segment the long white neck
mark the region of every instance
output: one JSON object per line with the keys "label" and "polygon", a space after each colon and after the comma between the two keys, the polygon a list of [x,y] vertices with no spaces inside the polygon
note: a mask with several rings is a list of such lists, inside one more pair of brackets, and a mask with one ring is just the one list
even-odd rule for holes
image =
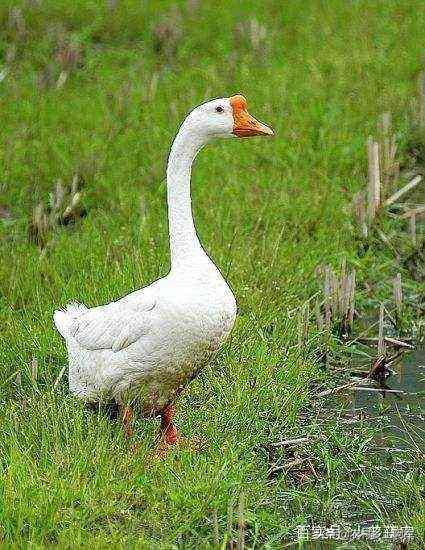
{"label": "long white neck", "polygon": [[203,256],[207,257],[201,246],[195,229],[191,204],[190,180],[192,164],[197,154],[204,144],[203,140],[183,124],[174,141],[169,156],[167,170],[167,193],[171,259],[171,269],[189,266],[194,260]]}

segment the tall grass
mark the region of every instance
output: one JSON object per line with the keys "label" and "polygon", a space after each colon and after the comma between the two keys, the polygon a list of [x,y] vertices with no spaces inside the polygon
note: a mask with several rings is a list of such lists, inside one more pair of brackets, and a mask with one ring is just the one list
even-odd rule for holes
{"label": "tall grass", "polygon": [[[391,293],[391,280],[401,268],[392,265],[384,249],[359,252],[348,210],[354,192],[364,188],[367,173],[365,143],[381,114],[390,110],[402,152],[410,138],[407,114],[422,61],[425,6],[420,1],[222,2],[184,2],[5,0],[0,7],[0,62],[6,74],[0,84],[0,203],[11,215],[0,220],[0,488],[0,540],[13,546],[107,547],[205,547],[238,536],[237,519],[228,526],[228,507],[243,491],[244,537],[246,546],[278,547],[282,540],[293,540],[297,524],[355,523],[368,517],[379,523],[408,523],[421,528],[419,473],[415,465],[381,469],[370,449],[370,431],[366,425],[353,432],[338,422],[339,412],[328,412],[325,422],[313,388],[330,378],[318,359],[318,331],[311,328],[301,350],[298,342],[296,310],[317,290],[316,265],[339,264],[343,256],[356,267],[359,289],[366,280],[390,282],[388,289],[378,286],[377,293]],[[73,298],[92,306],[112,300],[165,274],[169,264],[164,175],[169,144],[187,110],[206,99],[241,92],[247,96],[251,112],[276,129],[276,140],[216,143],[201,153],[194,169],[192,203],[201,240],[233,287],[240,308],[231,341],[179,401],[179,423],[185,434],[200,436],[209,443],[204,453],[177,452],[162,463],[149,461],[156,423],[139,419],[136,426],[137,453],[122,437],[120,426],[99,413],[92,414],[67,394],[66,375],[57,380],[66,362],[65,348],[51,321],[52,311]],[[88,214],[69,226],[51,224],[43,250],[28,238],[28,227],[36,205],[47,205],[58,179],[70,183],[76,174],[82,178],[81,203]],[[324,433],[309,451],[315,474],[271,469],[290,457],[286,451],[270,452],[269,444],[282,437]],[[36,380],[30,365],[34,357],[38,365]]]}

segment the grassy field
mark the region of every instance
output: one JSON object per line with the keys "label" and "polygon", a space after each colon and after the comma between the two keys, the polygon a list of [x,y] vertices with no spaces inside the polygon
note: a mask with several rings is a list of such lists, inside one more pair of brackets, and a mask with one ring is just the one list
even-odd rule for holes
{"label": "grassy field", "polygon": [[[3,1],[0,7],[0,72],[4,78],[0,83],[0,408],[0,539],[6,547],[214,548],[238,537],[236,510],[244,498],[245,546],[275,548],[296,539],[296,525],[353,525],[368,519],[375,524],[413,525],[418,549],[424,538],[423,494],[419,460],[398,466],[375,452],[372,426],[347,427],[339,421],[344,402],[331,405],[314,397],[319,388],[328,387],[336,377],[318,362],[320,335],[312,328],[302,349],[297,345],[297,309],[319,289],[314,269],[320,264],[338,265],[343,257],[358,270],[360,294],[368,281],[376,284],[376,295],[386,298],[392,291],[385,283],[399,270],[383,248],[372,247],[361,256],[348,209],[354,192],[365,186],[366,169],[365,141],[383,111],[392,111],[402,156],[410,139],[408,115],[424,53],[425,4],[420,1],[274,1],[162,2],[74,0]],[[200,238],[230,283],[237,297],[239,314],[231,340],[181,398],[177,423],[186,435],[198,435],[209,442],[204,453],[175,452],[162,462],[150,459],[157,422],[138,419],[134,438],[141,446],[135,453],[118,426],[102,413],[91,413],[68,394],[64,343],[52,325],[52,311],[74,298],[90,306],[110,301],[167,273],[169,262],[164,173],[169,144],[186,112],[208,98],[245,93],[252,113],[276,129],[277,139],[221,142],[205,149],[196,161],[193,180],[194,213]],[[67,187],[76,173],[83,179],[81,203],[86,214],[74,224],[45,231],[43,250],[27,237],[34,206],[47,203],[58,179]],[[273,450],[272,444],[283,438],[322,435],[308,450],[315,473],[281,469],[278,465],[294,458],[288,451]]]}

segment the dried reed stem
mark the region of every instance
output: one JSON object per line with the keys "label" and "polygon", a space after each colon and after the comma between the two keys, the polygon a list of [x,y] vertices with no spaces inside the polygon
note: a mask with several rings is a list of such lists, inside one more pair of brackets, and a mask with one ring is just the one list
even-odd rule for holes
{"label": "dried reed stem", "polygon": [[330,266],[325,266],[323,271],[324,275],[323,289],[324,297],[324,320],[320,310],[320,306],[316,302],[316,320],[318,328],[330,331],[333,323],[338,322],[342,333],[348,333],[352,328],[355,311],[355,298],[356,276],[355,269],[348,273],[345,259],[343,259],[341,265],[339,278],[338,278]]}
{"label": "dried reed stem", "polygon": [[31,367],[31,379],[33,383],[36,383],[38,378],[38,362],[36,358],[37,357],[32,357],[30,365]]}
{"label": "dried reed stem", "polygon": [[19,371],[18,371],[15,378],[15,383],[17,386],[21,386],[22,384],[21,372]]}
{"label": "dried reed stem", "polygon": [[244,494],[242,490],[239,496],[237,515],[238,525],[238,533],[237,550],[244,550],[245,546],[245,532],[244,509]]}
{"label": "dried reed stem", "polygon": [[416,214],[414,213],[412,213],[410,217],[410,221],[409,221],[411,240],[413,245],[416,246],[417,242],[416,233]]}
{"label": "dried reed stem", "polygon": [[373,140],[371,136],[367,140],[368,160],[368,217],[371,222],[375,217],[380,205],[380,178],[379,155],[379,144]]}
{"label": "dried reed stem", "polygon": [[381,134],[380,153],[381,183],[382,183],[381,192],[381,201],[388,193],[392,182],[399,177],[399,165],[395,158],[396,156],[397,148],[396,135],[392,133],[391,114],[388,112],[383,114],[379,123],[378,128]]}
{"label": "dried reed stem", "polygon": [[398,313],[400,313],[403,305],[403,300],[402,285],[401,274],[399,271],[393,281],[393,294],[394,300],[396,307]]}
{"label": "dried reed stem", "polygon": [[422,180],[422,176],[419,175],[414,178],[407,184],[395,193],[388,198],[384,203],[384,206],[389,206],[395,202],[402,196],[406,193],[410,191],[419,184]]}
{"label": "dried reed stem", "polygon": [[382,117],[380,123],[380,128],[382,136],[381,146],[380,150],[381,154],[380,159],[380,163],[382,174],[382,186],[383,190],[387,189],[389,184],[392,164],[391,160],[390,130],[391,132],[391,114],[388,112],[382,114]]}
{"label": "dried reed stem", "polygon": [[308,337],[309,322],[310,312],[310,306],[308,301],[299,309],[298,322],[298,345],[301,349],[307,341]]}
{"label": "dried reed stem", "polygon": [[421,131],[425,131],[425,70],[420,73],[418,80],[418,124]]}
{"label": "dried reed stem", "polygon": [[354,268],[350,276],[350,294],[348,308],[348,319],[349,327],[352,328],[353,323],[354,319],[355,307],[355,300],[356,278],[356,271]]}
{"label": "dried reed stem", "polygon": [[410,209],[406,211],[402,214],[399,217],[402,219],[410,218],[413,214],[416,216],[420,216],[425,213],[425,206],[418,206],[418,207],[411,209]]}
{"label": "dried reed stem", "polygon": [[54,390],[57,387],[61,380],[66,370],[67,366],[65,365],[61,370],[53,385]]}
{"label": "dried reed stem", "polygon": [[322,314],[319,300],[317,297],[315,304],[315,312],[316,324],[319,331],[323,331],[325,326],[324,318]]}
{"label": "dried reed stem", "polygon": [[378,356],[384,355],[385,353],[384,327],[384,313],[385,309],[383,303],[381,303],[380,306],[379,321],[378,342]]}
{"label": "dried reed stem", "polygon": [[364,192],[360,191],[354,195],[353,200],[354,211],[360,228],[361,233],[364,238],[367,238],[368,234],[368,230],[366,212],[366,201]]}

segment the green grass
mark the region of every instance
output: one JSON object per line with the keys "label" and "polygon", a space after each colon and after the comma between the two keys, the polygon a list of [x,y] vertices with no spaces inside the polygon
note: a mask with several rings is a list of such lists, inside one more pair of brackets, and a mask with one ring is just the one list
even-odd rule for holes
{"label": "green grass", "polygon": [[[333,380],[316,359],[320,338],[313,328],[302,351],[297,347],[297,308],[317,290],[316,265],[327,263],[337,265],[344,256],[358,269],[360,292],[367,280],[375,283],[379,296],[390,297],[389,280],[399,269],[385,250],[373,247],[360,257],[348,207],[353,193],[365,185],[365,141],[382,111],[391,111],[402,152],[410,139],[408,114],[422,60],[425,7],[422,1],[194,2],[161,2],[117,1],[115,10],[96,0],[24,2],[5,0],[0,8],[0,59],[9,69],[0,86],[0,202],[11,211],[11,220],[0,220],[0,538],[6,547],[70,547],[205,548],[214,545],[212,513],[217,510],[220,544],[226,542],[229,505],[244,493],[247,546],[278,548],[283,541],[294,541],[297,524],[355,524],[367,518],[379,524],[414,525],[419,543],[424,524],[419,461],[400,466],[373,453],[372,427],[350,428],[339,423],[339,409],[323,410],[324,403],[315,399],[315,388]],[[112,300],[168,272],[169,261],[164,174],[168,147],[185,113],[205,99],[241,92],[247,96],[251,112],[276,129],[277,139],[216,143],[197,158],[193,181],[194,212],[200,238],[229,281],[237,297],[240,313],[230,342],[187,391],[179,403],[178,423],[186,435],[206,438],[209,447],[202,453],[177,452],[162,462],[149,460],[157,423],[138,419],[135,437],[141,448],[135,453],[116,424],[101,414],[90,413],[67,393],[66,375],[53,386],[66,361],[64,344],[52,325],[52,311],[73,298],[92,306]],[[83,203],[88,215],[72,227],[54,229],[43,254],[27,237],[28,220],[36,203],[46,203],[58,177],[68,184],[76,172],[84,176]],[[289,455],[271,456],[269,444],[283,438],[320,434],[325,437],[308,449],[317,474],[305,479],[281,471],[268,476],[270,467]],[[71,44],[81,53],[64,86],[55,89],[61,69],[57,54],[60,43]],[[253,18],[266,30],[258,45],[249,30]],[[11,6],[22,6],[23,24],[9,19]],[[31,358],[38,360],[38,380],[31,380]],[[230,537],[238,537],[235,521]]]}

